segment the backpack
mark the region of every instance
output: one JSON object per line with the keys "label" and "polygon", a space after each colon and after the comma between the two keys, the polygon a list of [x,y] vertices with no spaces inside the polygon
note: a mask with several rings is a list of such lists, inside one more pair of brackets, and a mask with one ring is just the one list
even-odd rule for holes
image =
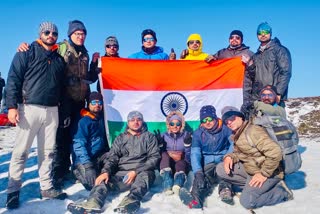
{"label": "backpack", "polygon": [[[265,128],[271,139],[275,141],[280,146],[282,153],[283,158],[282,160],[282,164],[284,168],[284,173],[289,174],[293,173],[299,170],[301,166],[302,162],[301,156],[298,150],[299,137],[295,127],[291,122],[282,116],[261,114],[261,112],[252,118],[252,124],[261,126]],[[248,140],[251,146],[255,147],[251,139],[249,139],[247,133],[246,135]]]}

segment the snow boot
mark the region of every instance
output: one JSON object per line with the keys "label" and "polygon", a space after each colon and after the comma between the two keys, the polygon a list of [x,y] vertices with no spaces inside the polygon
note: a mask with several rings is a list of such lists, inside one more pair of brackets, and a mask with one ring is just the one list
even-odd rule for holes
{"label": "snow boot", "polygon": [[294,196],[293,198],[293,193],[286,184],[284,180],[281,180],[279,183],[282,188],[286,191],[287,195],[284,199],[286,201],[293,200]]}
{"label": "snow boot", "polygon": [[179,197],[183,204],[187,205],[191,210],[193,208],[198,209],[202,209],[202,205],[200,201],[195,197],[193,196],[191,192],[190,192],[185,188],[181,188],[179,192]]}
{"label": "snow boot", "polygon": [[139,210],[140,206],[140,201],[137,200],[130,197],[131,196],[126,196],[121,202],[114,210],[114,212],[119,213],[123,213],[131,214],[135,213]]}
{"label": "snow boot", "polygon": [[15,209],[19,207],[19,194],[20,192],[18,191],[14,191],[16,192],[9,193],[8,192],[6,205],[7,209]]}
{"label": "snow boot", "polygon": [[77,203],[72,203],[68,204],[67,209],[69,211],[73,214],[88,214],[101,213],[103,212],[100,205],[98,201],[93,198],[91,198],[86,201],[76,204]]}
{"label": "snow boot", "polygon": [[61,191],[63,190],[57,189],[56,189],[52,187],[53,188],[51,188],[47,190],[41,190],[40,199],[54,199],[65,200],[63,199],[67,198],[67,194],[63,192]]}
{"label": "snow boot", "polygon": [[179,195],[180,188],[183,187],[186,180],[186,174],[182,171],[178,172],[176,172],[174,176],[174,184],[172,188],[172,189],[174,193],[174,194]]}
{"label": "snow boot", "polygon": [[166,195],[172,195],[173,193],[172,188],[173,184],[173,180],[171,168],[165,168],[160,171],[160,176],[162,177],[163,183],[163,190]]}
{"label": "snow boot", "polygon": [[220,200],[230,205],[233,205],[234,204],[233,195],[232,191],[228,188],[224,188],[222,189],[221,189],[219,193],[219,197],[222,199]]}

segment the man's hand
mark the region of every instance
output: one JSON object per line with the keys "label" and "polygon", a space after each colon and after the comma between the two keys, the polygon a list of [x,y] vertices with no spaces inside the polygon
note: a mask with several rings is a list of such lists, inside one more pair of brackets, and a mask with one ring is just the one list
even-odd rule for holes
{"label": "man's hand", "polygon": [[17,52],[24,52],[29,50],[29,44],[27,43],[21,43],[17,49]]}
{"label": "man's hand", "polygon": [[171,51],[169,56],[169,60],[175,60],[176,58],[176,53],[175,53],[173,48],[171,48]]}
{"label": "man's hand", "polygon": [[228,157],[224,158],[223,163],[224,161],[224,169],[226,173],[226,174],[230,175],[230,170],[232,170],[233,166],[233,161],[231,157],[230,156],[226,156]]}
{"label": "man's hand", "polygon": [[97,62],[100,57],[100,53],[99,52],[95,52],[94,54],[93,52],[92,58],[92,62],[95,63]]}
{"label": "man's hand", "polygon": [[8,118],[11,123],[15,124],[19,122],[19,113],[17,109],[13,108],[12,108],[8,110]]}
{"label": "man's hand", "polygon": [[261,188],[261,187],[263,184],[267,179],[268,178],[264,176],[260,173],[256,173],[252,178],[249,183],[250,186],[253,187],[257,187]]}
{"label": "man's hand", "polygon": [[99,185],[100,184],[104,181],[105,184],[107,184],[109,179],[109,174],[107,173],[103,173],[101,174],[97,177],[95,181],[95,185]]}
{"label": "man's hand", "polygon": [[134,181],[137,175],[138,174],[134,171],[129,171],[131,172],[128,172],[126,176],[127,176],[127,178],[125,182],[124,183],[128,185],[132,184]]}
{"label": "man's hand", "polygon": [[276,100],[277,103],[279,104],[281,100],[281,95],[277,95]]}
{"label": "man's hand", "polygon": [[241,61],[246,64],[248,64],[248,63],[250,60],[250,56],[246,54],[243,54],[241,57]]}
{"label": "man's hand", "polygon": [[212,55],[208,55],[205,59],[205,62],[210,63],[213,61],[217,60],[217,58]]}
{"label": "man's hand", "polygon": [[183,59],[189,54],[188,49],[184,49],[181,53],[180,55],[180,59]]}

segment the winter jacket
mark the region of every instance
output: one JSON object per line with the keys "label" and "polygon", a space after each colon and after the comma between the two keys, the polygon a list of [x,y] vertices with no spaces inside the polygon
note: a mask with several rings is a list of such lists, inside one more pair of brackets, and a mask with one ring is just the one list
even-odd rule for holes
{"label": "winter jacket", "polygon": [[249,102],[253,103],[254,101],[259,99],[259,93],[264,86],[269,85],[275,86],[279,95],[281,95],[281,99],[282,101],[287,99],[288,89],[289,82],[291,77],[291,68],[292,70],[291,56],[289,50],[285,47],[281,45],[280,41],[276,37],[269,42],[263,52],[260,48],[252,57],[253,63],[252,65],[247,67],[245,75],[244,83],[243,98],[244,103]]}
{"label": "winter jacket", "polygon": [[166,146],[164,150],[165,151],[169,152],[171,151],[180,152],[184,153],[184,160],[189,163],[190,163],[190,157],[191,149],[191,145],[186,145],[184,142],[184,140],[188,134],[188,132],[184,131],[176,134],[172,133],[165,132],[163,135],[165,143],[166,141]]}
{"label": "winter jacket", "polygon": [[0,77],[0,105],[1,103],[3,92],[2,94],[3,91],[4,86],[5,88],[5,80],[4,79]]}
{"label": "winter jacket", "polygon": [[110,175],[115,175],[122,176],[126,175],[130,171],[135,171],[139,174],[140,172],[147,171],[152,171],[156,169],[160,161],[160,154],[158,144],[156,139],[154,135],[148,131],[145,123],[142,128],[141,133],[137,135],[133,135],[126,131],[118,136],[114,141],[110,150],[109,154],[108,159],[104,161],[104,165],[102,170],[102,174],[106,172]]}
{"label": "winter jacket", "polygon": [[90,70],[88,73],[89,63],[89,56],[85,47],[82,45],[81,50],[77,52],[75,48],[70,41],[65,40],[59,44],[59,48],[58,52],[63,56],[67,65],[65,71],[65,77],[64,81],[66,96],[70,97],[73,100],[77,102],[84,101],[89,94],[90,90],[89,84],[96,81],[98,77],[97,63],[90,66]]}
{"label": "winter jacket", "polygon": [[256,112],[260,111],[264,114],[271,115],[277,115],[286,118],[286,112],[284,108],[280,106],[276,103],[274,105],[263,103],[265,102],[259,101],[255,101],[254,104],[254,108]]}
{"label": "winter jacket", "polygon": [[196,173],[201,170],[202,172],[206,164],[213,163],[219,164],[223,159],[224,155],[233,151],[233,147],[231,142],[229,141],[229,137],[231,134],[231,130],[224,125],[220,119],[218,119],[218,127],[214,130],[209,131],[203,127],[199,127],[193,134],[192,144],[191,149],[191,163],[193,172]]}
{"label": "winter jacket", "polygon": [[209,54],[203,52],[202,50],[203,46],[203,42],[201,36],[198,34],[192,34],[188,37],[187,41],[187,45],[190,40],[199,40],[200,42],[200,46],[198,50],[196,51],[192,50],[188,48],[188,55],[183,59],[180,60],[203,60],[207,58]]}
{"label": "winter jacket", "polygon": [[41,44],[41,40],[37,40],[31,44],[28,51],[22,52],[17,52],[14,57],[9,71],[6,92],[6,103],[8,108],[17,108],[17,104],[25,103],[26,104],[33,104],[47,106],[57,106],[60,100],[63,78],[64,78],[63,74],[65,67],[65,63],[62,57],[57,52],[57,46],[51,51],[46,50]]}
{"label": "winter jacket", "polygon": [[88,110],[84,109],[80,113],[82,117],[78,123],[78,128],[76,133],[73,139],[73,150],[75,154],[75,158],[74,163],[75,167],[78,164],[95,163],[96,159],[101,155],[109,150],[108,141],[107,143],[104,121],[102,114],[96,116],[91,113]]}
{"label": "winter jacket", "polygon": [[[250,123],[247,120],[238,131],[232,137],[234,141],[234,152],[230,154],[226,155],[232,158],[234,163],[240,162],[243,164],[246,171],[249,175],[253,175],[259,173],[266,177],[278,176],[279,178],[283,178],[283,170],[279,162],[282,160],[282,154],[280,146],[270,138],[268,134],[263,127],[258,126]],[[254,146],[249,143],[248,138],[250,138]]]}
{"label": "winter jacket", "polygon": [[157,60],[168,60],[169,58],[169,56],[167,54],[163,52],[163,48],[161,47],[155,46],[155,50],[150,54],[144,51],[144,47],[141,48],[143,49],[139,52],[133,54],[128,57],[129,58],[136,59],[140,59]]}
{"label": "winter jacket", "polygon": [[244,44],[243,43],[240,47],[233,49],[229,46],[226,48],[219,50],[216,54],[212,55],[219,60],[221,59],[230,58],[234,57],[241,56],[244,54],[245,54],[251,57],[254,53],[248,49],[250,48]]}

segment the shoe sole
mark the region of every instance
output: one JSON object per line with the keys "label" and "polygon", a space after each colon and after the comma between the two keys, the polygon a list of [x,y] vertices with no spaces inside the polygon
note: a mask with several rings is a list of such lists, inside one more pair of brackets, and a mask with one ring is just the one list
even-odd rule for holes
{"label": "shoe sole", "polygon": [[104,211],[100,210],[87,209],[76,204],[72,203],[70,203],[69,205],[68,203],[67,210],[69,211],[73,214],[90,214],[101,213]]}

